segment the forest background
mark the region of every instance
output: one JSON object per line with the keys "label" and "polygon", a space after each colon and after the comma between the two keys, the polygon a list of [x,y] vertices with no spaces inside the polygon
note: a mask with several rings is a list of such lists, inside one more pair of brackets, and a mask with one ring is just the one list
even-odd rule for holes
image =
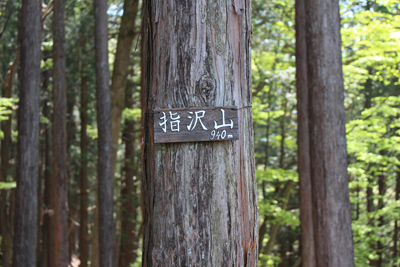
{"label": "forest background", "polygon": [[[398,1],[390,0],[370,1],[340,1],[342,24],[342,50],[345,91],[347,146],[349,158],[350,196],[352,206],[353,232],[356,266],[400,266],[399,244],[400,142],[400,9]],[[297,167],[297,132],[295,48],[295,12],[293,0],[274,0],[268,1],[252,0],[252,70],[254,133],[260,219],[259,238],[259,266],[300,266],[299,193]],[[94,29],[92,1],[84,0],[66,1],[67,108],[68,238],[70,261],[73,266],[77,266],[83,255],[92,266],[96,266],[96,235],[98,230],[93,222],[96,215],[97,161],[97,131],[95,99]],[[121,127],[113,122],[113,128],[121,132],[121,137],[114,140],[119,144],[115,159],[114,200],[116,239],[115,251],[121,266],[141,266],[141,219],[140,196],[141,128],[141,34],[142,2],[135,0],[110,0],[108,11],[110,73],[127,63],[128,73],[125,92],[121,94],[112,87],[121,80],[113,76],[110,90],[120,100],[112,102],[113,115],[122,112]],[[12,253],[13,218],[15,202],[16,144],[17,139],[16,112],[18,108],[19,66],[18,30],[20,23],[21,0],[4,0],[0,5],[0,83],[2,90],[0,101],[1,139],[1,221],[1,262]],[[52,1],[45,0],[42,6],[42,68],[40,129],[39,214],[38,266],[46,266],[46,259],[52,248],[47,242],[48,217],[52,214],[46,189],[52,174],[52,73],[53,62]],[[128,57],[118,58],[117,46],[128,51]],[[81,225],[88,225],[87,235],[82,238]],[[82,199],[86,200],[86,213],[81,211]],[[82,175],[87,177],[87,184],[81,183]]]}

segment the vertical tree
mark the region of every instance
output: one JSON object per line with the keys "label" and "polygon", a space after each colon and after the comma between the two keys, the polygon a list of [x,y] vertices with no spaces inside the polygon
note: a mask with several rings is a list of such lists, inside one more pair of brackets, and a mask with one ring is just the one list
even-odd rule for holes
{"label": "vertical tree", "polygon": [[108,50],[108,28],[107,5],[107,0],[94,0],[95,36],[95,58],[96,80],[96,97],[97,101],[96,105],[97,113],[98,135],[98,177],[99,229],[99,239],[100,267],[109,267],[114,265],[114,235],[113,212],[113,183],[112,148],[111,115],[111,105],[109,79]]}
{"label": "vertical tree", "polygon": [[88,225],[89,221],[88,212],[88,183],[87,170],[88,164],[87,155],[88,151],[87,128],[87,103],[88,105],[87,96],[87,78],[85,73],[85,69],[83,66],[82,70],[81,83],[81,107],[80,113],[81,125],[80,140],[81,149],[81,153],[80,180],[80,192],[81,196],[80,207],[80,226],[79,241],[80,257],[81,267],[86,267],[89,265],[87,263],[89,259],[89,242]]}
{"label": "vertical tree", "polygon": [[124,10],[118,35],[118,40],[112,77],[111,91],[112,109],[112,127],[113,149],[113,163],[114,169],[116,162],[116,154],[118,150],[118,142],[120,134],[122,110],[124,109],[125,105],[124,96],[125,98],[125,89],[127,84],[128,68],[130,60],[130,55],[133,39],[136,33],[135,28],[135,22],[138,11],[138,0],[124,0]]}
{"label": "vertical tree", "polygon": [[53,15],[53,100],[54,107],[53,112],[53,175],[55,183],[53,187],[53,196],[52,196],[54,212],[54,217],[52,221],[53,230],[54,260],[50,265],[54,266],[67,267],[69,262],[68,251],[68,221],[67,198],[67,156],[66,107],[66,76],[65,78],[66,66],[65,35],[65,0],[58,0],[54,2]]}
{"label": "vertical tree", "polygon": [[[143,266],[178,266],[201,265],[226,266],[257,266],[258,214],[254,160],[251,104],[252,100],[250,66],[250,56],[251,12],[250,1],[232,1],[220,0],[212,2],[194,1],[173,1],[162,3],[159,1],[151,0],[145,2],[144,13],[144,43],[143,47],[144,73],[143,89],[144,101],[143,111],[144,143],[142,159],[142,188],[144,211]],[[238,105],[240,137],[238,141],[168,144],[155,144],[152,135],[152,113],[155,108],[174,108],[200,106],[229,106]]]}
{"label": "vertical tree", "polygon": [[308,101],[307,61],[306,26],[306,19],[305,0],[296,0],[295,4],[296,34],[296,74],[297,96],[298,132],[298,166],[300,191],[299,189],[300,200],[301,241],[301,254],[303,266],[316,267],[315,257],[314,236],[312,209],[312,192],[310,166],[310,147],[309,124]]}
{"label": "vertical tree", "polygon": [[[137,254],[135,251],[138,247],[138,243],[140,234],[136,229],[138,213],[137,211],[140,204],[140,197],[137,192],[137,187],[136,182],[134,179],[138,174],[138,170],[137,161],[135,161],[135,123],[133,120],[125,118],[125,127],[123,133],[123,139],[125,143],[125,151],[124,174],[122,178],[121,189],[121,199],[122,203],[121,208],[121,237],[120,252],[118,261],[120,266],[128,266],[135,261]],[[128,84],[125,94],[125,107],[132,109],[134,101],[133,96],[133,86]]]}
{"label": "vertical tree", "polygon": [[307,53],[307,62],[309,97],[310,152],[313,210],[312,209],[315,243],[316,266],[340,266],[347,267],[354,266],[354,255],[351,224],[351,209],[349,197],[347,166],[346,134],[345,129],[344,90],[342,67],[340,26],[339,2],[327,0],[308,0],[306,5]]}
{"label": "vertical tree", "polygon": [[37,238],[38,178],[39,156],[39,125],[40,103],[40,91],[41,31],[41,1],[35,0],[22,0],[21,23],[21,68],[20,72],[21,82],[19,99],[18,122],[17,167],[16,211],[13,262],[13,267],[26,266],[35,266],[36,262],[36,246]]}

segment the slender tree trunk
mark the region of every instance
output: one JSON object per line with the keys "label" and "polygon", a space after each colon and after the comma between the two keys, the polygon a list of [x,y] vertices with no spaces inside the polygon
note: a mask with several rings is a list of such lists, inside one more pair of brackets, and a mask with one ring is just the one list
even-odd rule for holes
{"label": "slender tree trunk", "polygon": [[[213,3],[201,1],[175,1],[163,2],[151,0],[145,2],[144,13],[144,83],[144,143],[142,159],[142,195],[144,210],[143,266],[257,266],[258,256],[258,214],[254,160],[251,103],[250,42],[251,22],[251,12],[250,1],[230,1],[218,0]],[[235,104],[239,109],[239,141],[168,144],[155,144],[152,140],[152,113],[154,108],[168,108],[214,106],[226,106]]]}
{"label": "slender tree trunk", "polygon": [[[271,252],[281,224],[281,222],[276,222],[271,228],[270,234],[269,235],[269,239],[265,249],[264,254],[267,255],[271,254]],[[282,194],[280,194],[280,198],[283,198],[284,200],[281,207],[282,210],[285,210],[287,206],[291,192],[295,184],[293,181],[288,181],[290,182],[287,182],[283,190],[282,189]]]}
{"label": "slender tree trunk", "polygon": [[[80,229],[79,238],[80,262],[80,267],[86,267],[88,266],[87,262],[89,261],[89,245],[88,226],[89,222],[88,213],[88,189],[87,166],[88,140],[87,139],[87,106],[88,102],[87,95],[87,76],[83,73],[81,77],[81,107],[80,112],[81,126],[81,130],[80,134],[81,138],[81,155],[80,178],[80,192],[81,196],[80,207]],[[86,72],[84,68],[82,68],[82,72]]]}
{"label": "slender tree trunk", "polygon": [[[134,159],[135,149],[135,121],[126,119],[125,122],[125,126],[123,135],[123,139],[125,142],[125,153],[124,174],[121,186],[122,214],[121,219],[122,220],[121,227],[121,239],[119,261],[119,266],[128,266],[135,261],[137,254],[136,249],[138,248],[139,234],[136,230],[137,220],[137,212],[140,205],[140,198],[137,192],[137,188],[135,179],[137,176],[137,163]],[[133,90],[132,86],[129,86],[126,91],[125,102],[126,108],[133,108]]]}
{"label": "slender tree trunk", "polygon": [[101,267],[110,267],[114,265],[114,245],[115,239],[114,234],[113,211],[113,178],[112,145],[111,118],[111,105],[109,81],[108,48],[108,33],[107,0],[94,0],[95,32],[95,52],[96,84],[97,113],[98,135],[98,197],[99,209],[98,213],[99,235],[99,258]]}
{"label": "slender tree trunk", "polygon": [[[378,180],[379,199],[378,204],[378,209],[380,210],[384,208],[384,204],[385,186],[386,188],[385,181],[386,179],[384,175],[379,175]],[[377,241],[377,254],[379,258],[378,258],[376,266],[378,267],[382,267],[383,265],[383,249],[384,249],[383,245],[381,241]],[[382,228],[384,225],[384,217],[381,215],[378,220],[379,221],[378,226]],[[377,237],[382,237],[381,235]]]}
{"label": "slender tree trunk", "polygon": [[124,12],[121,21],[118,37],[117,49],[115,56],[114,67],[112,77],[111,94],[112,128],[113,152],[113,166],[115,171],[116,161],[116,156],[118,149],[118,141],[120,134],[122,112],[125,106],[125,102],[124,100],[128,74],[128,68],[130,61],[130,54],[132,46],[132,42],[135,35],[135,22],[138,11],[138,0],[124,0]]}
{"label": "slender tree trunk", "polygon": [[317,266],[331,267],[335,266],[348,267],[354,266],[354,254],[351,224],[351,208],[349,198],[346,143],[345,120],[343,75],[342,70],[340,23],[339,2],[326,0],[309,0],[305,2],[306,6],[307,52],[308,66],[307,64],[309,94],[310,158],[313,208],[312,212],[313,220],[316,261]]}
{"label": "slender tree trunk", "polygon": [[[399,229],[398,220],[395,220],[394,230],[393,239],[393,257],[394,261],[396,261],[398,256],[398,237]],[[396,191],[395,200],[398,201],[400,197],[400,172],[397,172],[396,183]],[[393,267],[398,267],[398,264],[394,263]]]}
{"label": "slender tree trunk", "polygon": [[37,213],[38,203],[37,199],[38,191],[39,144],[39,125],[40,103],[40,89],[41,33],[41,2],[37,0],[22,0],[21,23],[21,68],[20,73],[21,81],[19,101],[18,120],[17,168],[16,212],[14,242],[13,265],[15,267],[35,266],[36,262],[37,222]]}
{"label": "slender tree trunk", "polygon": [[[3,267],[11,267],[13,242],[11,233],[10,222],[7,218],[9,218],[7,211],[7,191],[3,190],[0,194],[1,194],[0,205],[0,231],[2,238],[1,244],[2,258]],[[9,169],[9,164],[12,140],[12,114],[9,114],[7,120],[1,122],[1,130],[4,135],[1,141],[1,154],[0,177],[0,182],[6,182]],[[6,74],[5,79],[3,90],[3,98],[11,98],[12,94],[12,88],[15,71],[19,61],[20,55],[20,50],[18,49],[16,57],[14,61],[10,66],[10,68]],[[9,110],[11,111],[11,107]]]}
{"label": "slender tree trunk", "polygon": [[68,251],[68,221],[67,198],[67,156],[66,107],[66,80],[65,76],[66,66],[65,41],[65,4],[64,0],[58,0],[54,2],[53,19],[53,37],[54,41],[53,50],[53,103],[54,107],[53,112],[53,175],[55,183],[53,187],[53,197],[52,197],[54,212],[53,228],[54,248],[54,262],[50,265],[60,267],[68,267],[69,262]]}
{"label": "slender tree trunk", "polygon": [[[42,257],[41,257],[43,261],[41,266],[46,267],[50,267],[50,263],[54,262],[54,243],[52,223],[54,212],[52,200],[52,195],[54,184],[52,176],[52,166],[53,166],[51,153],[52,147],[51,125],[49,123],[44,130],[45,146],[45,153],[44,188],[44,203],[45,209],[43,223],[44,234],[43,241],[43,248],[44,246]],[[50,123],[52,121],[51,110],[49,99],[50,92],[48,90],[48,85],[51,73],[50,70],[45,70],[44,75],[43,90],[48,96],[43,102],[44,107],[43,112],[44,115]]]}
{"label": "slender tree trunk", "polygon": [[302,265],[305,267],[316,267],[315,250],[312,208],[312,193],[310,161],[310,138],[309,134],[308,91],[307,68],[307,55],[306,32],[306,21],[305,0],[296,0],[295,6],[296,18],[296,74],[297,96],[298,131],[298,161],[300,208],[301,234],[301,251]]}

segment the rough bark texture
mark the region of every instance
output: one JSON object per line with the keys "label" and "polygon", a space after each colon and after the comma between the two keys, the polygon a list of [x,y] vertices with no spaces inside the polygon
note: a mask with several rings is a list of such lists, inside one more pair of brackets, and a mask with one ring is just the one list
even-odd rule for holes
{"label": "rough bark texture", "polygon": [[[44,231],[43,244],[42,264],[41,266],[45,267],[50,266],[49,263],[54,262],[54,241],[53,234],[52,221],[54,217],[54,210],[52,207],[52,195],[54,184],[52,176],[52,166],[53,166],[51,154],[52,148],[52,144],[51,125],[49,124],[46,128],[44,132],[45,144],[45,163],[44,180],[45,178],[44,187],[45,185],[44,194],[44,199],[45,211],[43,217],[43,229],[47,229]],[[43,112],[44,116],[50,121],[52,122],[51,109],[48,97],[43,102],[44,107]],[[50,70],[45,70],[44,75],[43,89],[49,96],[48,85],[51,73]]]}
{"label": "rough bark texture", "polygon": [[120,134],[122,112],[125,106],[124,96],[125,98],[125,89],[127,84],[128,68],[130,60],[130,54],[132,46],[132,42],[135,35],[135,22],[138,11],[138,0],[124,0],[124,12],[121,21],[121,25],[119,30],[117,48],[115,56],[114,66],[112,78],[111,91],[111,100],[112,105],[111,109],[112,115],[112,129],[113,151],[113,165],[115,170],[116,156],[118,149],[118,142]]}
{"label": "rough bark texture", "polygon": [[53,15],[53,38],[54,42],[53,47],[53,103],[54,107],[53,112],[53,176],[54,181],[52,201],[53,201],[54,217],[52,221],[54,244],[54,262],[50,263],[51,266],[68,267],[69,260],[68,253],[68,221],[67,198],[67,151],[66,110],[67,106],[66,83],[66,79],[65,75],[66,67],[65,40],[65,0],[58,0],[54,2]]}
{"label": "rough bark texture", "polygon": [[[12,247],[13,249],[11,230],[9,218],[10,218],[7,211],[7,190],[0,191],[1,196],[0,203],[0,232],[2,237],[1,241],[2,261],[3,267],[7,267],[11,265],[12,255]],[[7,120],[1,122],[1,131],[3,132],[4,136],[1,142],[1,153],[0,178],[0,182],[6,182],[9,168],[10,152],[12,141],[12,114],[9,114]],[[17,67],[20,57],[20,50],[18,49],[16,57],[13,63],[10,64],[10,68],[7,72],[4,80],[3,95],[4,98],[11,98],[13,81],[16,67]]]}
{"label": "rough bark texture", "polygon": [[19,99],[18,122],[17,167],[16,211],[13,262],[13,267],[35,266],[36,262],[37,223],[38,193],[39,142],[40,87],[41,33],[41,1],[37,0],[22,0],[21,23],[21,67],[20,72],[21,82]]}
{"label": "rough bark texture", "polygon": [[[138,162],[134,160],[135,150],[135,122],[131,120],[126,119],[123,137],[125,144],[125,151],[124,174],[121,186],[122,214],[121,219],[121,239],[119,261],[119,266],[128,266],[136,260],[139,237],[139,231],[136,231],[137,219],[137,212],[140,205],[140,197],[137,193],[137,179]],[[132,86],[126,89],[125,100],[125,104],[126,108],[133,108],[133,90]]]}
{"label": "rough bark texture", "polygon": [[308,78],[309,100],[311,180],[312,180],[313,218],[315,249],[317,266],[329,267],[334,266],[349,267],[354,266],[354,255],[351,224],[351,211],[348,185],[346,140],[345,125],[344,92],[342,66],[339,5],[338,1],[324,0],[308,0],[306,2]]}
{"label": "rough bark texture", "polygon": [[101,267],[110,267],[114,265],[114,245],[115,239],[114,234],[113,211],[113,179],[112,146],[111,119],[111,105],[109,79],[108,48],[108,33],[107,0],[94,0],[95,34],[95,56],[96,78],[96,97],[97,101],[96,105],[97,113],[98,135],[98,181],[99,235],[99,258]]}
{"label": "rough bark texture", "polygon": [[[142,195],[144,210],[143,266],[257,266],[258,248],[258,214],[254,160],[251,104],[252,99],[250,65],[250,56],[251,12],[250,1],[243,0],[227,1],[223,0],[207,1],[170,1],[152,0],[145,2],[144,12],[144,43],[143,47],[144,73],[144,137],[142,177]],[[152,135],[152,110],[156,108],[178,108],[198,106],[229,106],[234,105],[239,107],[239,127],[240,139],[236,141],[169,144],[155,144]]]}
{"label": "rough bark texture", "polygon": [[[80,112],[81,126],[81,130],[80,134],[81,138],[80,142],[81,147],[81,151],[80,182],[80,192],[81,196],[80,205],[80,228],[79,237],[80,263],[80,267],[86,267],[89,265],[87,263],[89,259],[89,242],[88,225],[89,221],[88,214],[88,192],[87,161],[88,144],[87,135],[87,106],[88,102],[87,95],[87,77],[83,74],[81,78],[81,108]],[[84,69],[81,71],[85,71]]]}
{"label": "rough bark texture", "polygon": [[306,26],[306,19],[305,0],[296,0],[295,7],[296,15],[296,75],[297,97],[298,131],[298,162],[300,206],[301,236],[301,251],[302,265],[306,267],[316,267],[315,254],[315,250],[312,208],[312,191],[310,167],[310,147],[309,124],[308,99],[307,61]]}

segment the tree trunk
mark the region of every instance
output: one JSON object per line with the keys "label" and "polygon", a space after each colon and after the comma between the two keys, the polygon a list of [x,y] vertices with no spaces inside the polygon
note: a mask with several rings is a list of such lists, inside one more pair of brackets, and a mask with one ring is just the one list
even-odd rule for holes
{"label": "tree trunk", "polygon": [[[52,200],[52,195],[54,184],[52,177],[52,166],[53,166],[51,153],[52,147],[51,125],[50,124],[46,126],[44,131],[45,145],[45,155],[44,188],[44,201],[45,209],[43,221],[43,229],[45,229],[44,233],[43,242],[43,248],[44,246],[42,257],[42,267],[51,267],[50,263],[54,262],[54,243],[52,223],[54,212]],[[44,106],[43,111],[44,116],[48,119],[49,123],[52,121],[51,110],[49,99],[50,92],[48,90],[48,85],[51,73],[50,70],[46,70],[44,73],[43,91],[49,96],[42,102]]]}
{"label": "tree trunk", "polygon": [[116,161],[116,156],[118,149],[118,142],[120,134],[122,112],[125,106],[125,102],[124,100],[128,74],[128,68],[130,61],[130,55],[133,39],[135,35],[135,22],[138,11],[138,0],[124,0],[124,12],[121,21],[118,37],[117,50],[116,50],[113,73],[112,77],[111,92],[112,129],[113,151],[113,166],[115,171]]}
{"label": "tree trunk", "polygon": [[312,191],[310,167],[310,147],[309,124],[308,101],[307,61],[306,26],[306,21],[305,0],[296,0],[295,6],[296,18],[296,74],[297,96],[298,132],[298,165],[299,183],[301,234],[301,251],[302,265],[305,267],[316,267],[315,250],[312,208]]}
{"label": "tree trunk", "polygon": [[[89,245],[88,226],[89,222],[88,217],[88,195],[87,160],[88,147],[87,132],[87,106],[88,102],[87,95],[87,78],[84,72],[81,77],[81,107],[80,111],[81,127],[80,137],[81,147],[81,155],[80,178],[80,192],[81,196],[80,207],[80,227],[79,238],[80,262],[80,267],[86,267],[88,266],[87,262],[89,261]],[[86,71],[83,67],[82,72]]]}
{"label": "tree trunk", "polygon": [[37,220],[37,213],[38,203],[37,199],[38,191],[39,144],[39,125],[40,103],[40,84],[41,40],[41,2],[36,0],[23,0],[21,14],[21,64],[20,75],[21,79],[19,100],[18,121],[17,168],[16,211],[14,242],[13,265],[15,267],[35,266],[36,262]]}
{"label": "tree trunk", "polygon": [[115,239],[114,234],[113,211],[113,178],[112,145],[111,118],[111,105],[109,81],[108,48],[108,29],[107,0],[94,0],[95,34],[95,52],[96,84],[97,113],[98,135],[98,196],[99,210],[98,215],[99,233],[99,258],[101,267],[109,267],[114,266],[114,245]]}
{"label": "tree trunk", "polygon": [[[144,13],[144,41],[143,50],[144,69],[144,104],[143,108],[144,143],[142,159],[142,189],[144,230],[143,247],[143,266],[257,266],[258,251],[258,210],[255,174],[251,104],[250,42],[251,26],[250,14],[251,10],[250,1],[230,1],[218,0],[213,3],[200,1],[176,1],[164,2],[151,0],[145,2]],[[239,123],[239,141],[168,144],[155,144],[152,135],[152,113],[155,108],[171,108],[215,106],[238,105]]]}
{"label": "tree trunk", "polygon": [[[399,229],[398,220],[395,220],[394,230],[393,239],[393,257],[394,261],[398,260],[396,259],[398,255],[398,237]],[[396,191],[395,200],[398,201],[400,197],[400,172],[397,172],[396,183]],[[398,267],[398,264],[394,263],[393,267]]]}
{"label": "tree trunk", "polygon": [[[137,192],[137,188],[135,179],[137,176],[137,163],[134,159],[135,153],[135,121],[126,119],[123,139],[125,142],[125,156],[123,180],[121,186],[122,215],[121,218],[121,239],[119,261],[119,266],[128,266],[135,261],[137,254],[136,249],[138,248],[139,234],[136,230],[137,220],[137,212],[140,205],[140,197]],[[133,90],[132,86],[129,86],[126,91],[125,98],[125,104],[126,108],[133,108]]]}
{"label": "tree trunk", "polygon": [[[7,219],[10,216],[7,213],[7,191],[3,190],[0,194],[1,194],[0,205],[0,231],[2,238],[1,245],[2,257],[2,261],[3,267],[7,267],[11,266],[12,254],[12,248],[13,248],[11,231],[10,224],[11,222]],[[1,154],[0,177],[0,182],[6,182],[9,168],[9,164],[12,140],[12,114],[9,114],[7,120],[1,122],[1,130],[4,135],[1,141]],[[12,88],[15,70],[18,64],[20,56],[20,50],[18,49],[16,57],[14,61],[10,66],[10,68],[6,74],[5,79],[3,90],[3,98],[11,98],[12,94]],[[9,110],[11,111],[11,107]]]}
{"label": "tree trunk", "polygon": [[[384,208],[384,202],[385,186],[386,188],[385,181],[386,179],[384,175],[380,174],[378,178],[378,189],[379,193],[378,208],[380,210]],[[378,258],[376,266],[378,267],[382,267],[383,265],[383,251],[384,247],[380,239],[377,243],[377,254],[379,258]],[[381,215],[378,220],[379,222],[378,226],[381,228],[384,226],[384,217]],[[382,235],[378,233],[378,237],[381,239]]]}
{"label": "tree trunk", "polygon": [[308,62],[307,69],[308,73],[310,134],[310,158],[313,208],[312,212],[315,242],[316,265],[327,267],[335,266],[348,267],[354,266],[354,254],[351,224],[351,208],[349,198],[346,143],[345,120],[343,75],[342,70],[340,24],[339,7],[338,1],[318,0],[310,0],[306,2],[307,56]]}
{"label": "tree trunk", "polygon": [[53,15],[53,37],[54,41],[53,48],[53,103],[54,107],[53,112],[53,175],[55,183],[53,187],[53,194],[52,198],[54,211],[53,227],[54,249],[54,262],[51,263],[51,266],[68,267],[69,262],[68,251],[68,221],[67,198],[67,151],[66,147],[67,143],[66,122],[66,80],[65,76],[66,66],[65,41],[65,0],[58,0],[54,2]]}

